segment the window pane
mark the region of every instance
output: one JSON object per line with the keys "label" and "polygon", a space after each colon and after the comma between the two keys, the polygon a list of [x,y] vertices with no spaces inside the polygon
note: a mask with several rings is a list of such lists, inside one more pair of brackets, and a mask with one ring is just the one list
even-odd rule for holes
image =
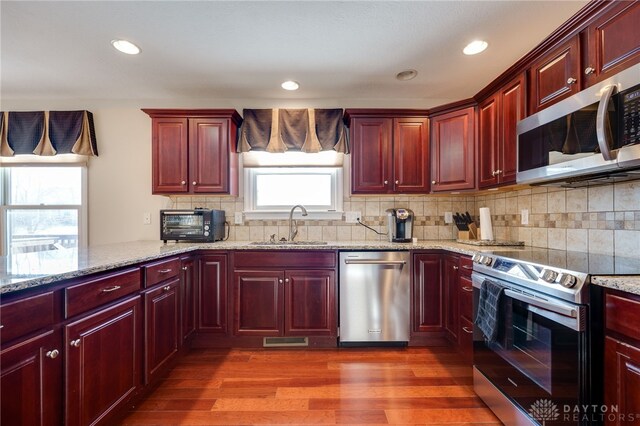
{"label": "window pane", "polygon": [[260,174],[256,176],[256,207],[283,206],[292,206],[298,204],[302,204],[306,206],[313,206],[330,208],[332,204],[332,176],[329,174]]}
{"label": "window pane", "polygon": [[9,253],[25,253],[37,251],[56,250],[67,248],[78,247],[78,209],[45,209],[41,210],[9,209],[7,213],[7,228]]}
{"label": "window pane", "polygon": [[81,187],[82,183],[80,167],[13,167],[9,169],[10,194],[9,205],[50,205],[54,204],[63,205],[81,205]]}

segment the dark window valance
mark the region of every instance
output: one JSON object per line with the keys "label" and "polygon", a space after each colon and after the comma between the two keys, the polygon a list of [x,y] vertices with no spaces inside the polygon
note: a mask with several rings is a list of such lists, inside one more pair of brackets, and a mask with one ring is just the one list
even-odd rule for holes
{"label": "dark window valance", "polygon": [[309,153],[333,150],[343,153],[349,153],[346,129],[343,122],[343,109],[243,109],[243,120],[238,145],[238,152],[247,152],[251,150],[273,152],[300,151]]}
{"label": "dark window valance", "polygon": [[92,112],[83,110],[78,111],[41,111],[19,112],[0,112],[0,156],[12,156],[22,154],[32,154],[46,156],[72,153],[81,155],[98,156],[95,131]]}

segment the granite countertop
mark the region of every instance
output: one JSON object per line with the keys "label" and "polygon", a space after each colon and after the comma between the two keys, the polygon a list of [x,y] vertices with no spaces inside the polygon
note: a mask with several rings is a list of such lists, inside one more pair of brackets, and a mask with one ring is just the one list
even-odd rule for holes
{"label": "granite countertop", "polygon": [[470,256],[479,251],[491,250],[495,251],[496,247],[473,247],[469,245],[452,241],[423,241],[416,243],[360,242],[330,242],[314,244],[271,244],[255,245],[248,241],[239,241],[208,243],[169,243],[165,244],[160,241],[135,241],[96,246],[85,248],[64,249],[22,254],[0,257],[0,294],[12,292],[53,283],[63,280],[118,268],[169,256],[182,254],[197,250],[376,250],[404,250],[443,249]]}
{"label": "granite countertop", "polygon": [[598,285],[605,287],[639,295],[640,295],[640,275],[616,276],[611,276],[604,275],[600,276],[592,276],[592,283]]}

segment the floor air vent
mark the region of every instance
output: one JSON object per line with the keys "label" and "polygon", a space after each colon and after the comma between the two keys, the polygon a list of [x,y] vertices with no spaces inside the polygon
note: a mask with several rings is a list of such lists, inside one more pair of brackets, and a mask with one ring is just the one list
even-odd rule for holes
{"label": "floor air vent", "polygon": [[297,347],[308,346],[308,337],[265,337],[263,340],[263,347]]}

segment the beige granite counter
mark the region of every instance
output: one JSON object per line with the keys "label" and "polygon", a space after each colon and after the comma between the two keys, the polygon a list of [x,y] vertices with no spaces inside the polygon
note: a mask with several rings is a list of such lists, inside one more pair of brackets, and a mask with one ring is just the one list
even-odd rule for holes
{"label": "beige granite counter", "polygon": [[265,244],[257,245],[247,241],[218,242],[214,243],[169,243],[165,244],[160,241],[135,241],[84,248],[64,249],[13,255],[0,258],[0,294],[12,292],[53,283],[64,280],[170,256],[182,254],[197,250],[377,250],[448,250],[459,254],[472,255],[477,252],[492,251],[507,248],[490,246],[477,247],[453,241],[421,241],[416,243],[360,242],[324,242],[316,244]]}
{"label": "beige granite counter", "polygon": [[[604,276],[592,276],[592,283],[598,285],[608,288],[614,289],[640,295],[640,275]],[[639,258],[638,262],[640,262]]]}

